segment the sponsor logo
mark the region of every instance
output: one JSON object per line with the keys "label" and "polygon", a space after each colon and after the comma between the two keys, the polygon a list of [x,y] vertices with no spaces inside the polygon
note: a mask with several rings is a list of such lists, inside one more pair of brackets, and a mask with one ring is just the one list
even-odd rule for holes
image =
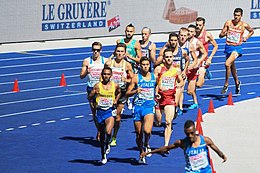
{"label": "sponsor logo", "polygon": [[250,19],[260,19],[260,0],[251,0],[251,8],[250,15]]}
{"label": "sponsor logo", "polygon": [[100,1],[96,0],[96,1],[87,0],[87,1],[71,3],[65,3],[53,4],[55,3],[42,4],[42,31],[65,30],[77,29],[96,28],[106,27],[107,3],[106,1]]}
{"label": "sponsor logo", "polygon": [[110,33],[113,29],[114,30],[120,26],[120,19],[118,14],[117,16],[116,16],[111,19],[107,21],[107,25]]}

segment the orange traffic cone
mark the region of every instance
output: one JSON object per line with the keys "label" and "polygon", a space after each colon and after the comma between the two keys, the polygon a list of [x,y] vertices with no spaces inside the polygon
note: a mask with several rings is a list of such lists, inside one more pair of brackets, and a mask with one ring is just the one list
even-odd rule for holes
{"label": "orange traffic cone", "polygon": [[201,122],[199,120],[196,124],[196,132],[197,130],[198,134],[203,135],[203,130],[202,129]]}
{"label": "orange traffic cone", "polygon": [[14,81],[14,85],[12,91],[13,92],[19,92],[20,91],[19,88],[18,84],[18,80],[17,79]]}
{"label": "orange traffic cone", "polygon": [[65,76],[63,72],[62,74],[59,86],[67,86],[66,83]]}
{"label": "orange traffic cone", "polygon": [[212,169],[212,173],[216,173],[215,168],[214,170],[213,160],[211,158],[210,154],[209,147],[207,147],[208,149],[208,156],[210,163],[210,165]]}
{"label": "orange traffic cone", "polygon": [[210,101],[208,109],[208,113],[215,113],[214,109],[213,100],[211,98]]}
{"label": "orange traffic cone", "polygon": [[197,121],[203,122],[202,113],[201,109],[199,107],[198,112],[196,122],[199,122]]}
{"label": "orange traffic cone", "polygon": [[227,106],[228,105],[235,105],[233,103],[232,94],[230,91],[228,98]]}

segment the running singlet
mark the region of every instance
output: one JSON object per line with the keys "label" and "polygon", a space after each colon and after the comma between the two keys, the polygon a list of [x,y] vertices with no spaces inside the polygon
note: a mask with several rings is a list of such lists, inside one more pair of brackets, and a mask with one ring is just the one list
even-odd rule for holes
{"label": "running singlet", "polygon": [[[124,43],[126,46],[126,50],[132,57],[136,57],[137,55],[136,51],[135,50],[135,46],[136,40],[134,39],[133,38],[129,44],[126,44],[125,42],[123,38],[122,40],[121,38],[120,43]],[[131,64],[135,74],[136,73],[137,73],[138,66],[136,62],[134,60],[130,59],[127,57],[126,60]]]}
{"label": "running singlet", "polygon": [[238,26],[234,26],[231,20],[229,27],[228,25],[228,28],[226,40],[226,44],[229,45],[237,46],[242,44],[242,39],[244,31],[245,30],[243,26],[241,25],[244,23],[240,22],[238,22],[240,23],[236,25]]}
{"label": "running singlet", "polygon": [[97,108],[104,110],[108,110],[109,108],[113,107],[113,105],[115,98],[115,83],[113,82],[111,82],[111,88],[109,90],[105,90],[102,86],[102,84],[103,83],[99,82],[99,93],[96,98]]}
{"label": "running singlet", "polygon": [[208,54],[209,42],[207,41],[206,40],[207,31],[204,29],[203,28],[202,34],[199,38],[198,36],[198,40],[202,42],[203,46],[205,49]]}
{"label": "running singlet", "polygon": [[184,70],[186,61],[182,54],[184,54],[182,52],[182,48],[178,47],[178,51],[176,55],[175,54],[173,58],[174,64],[174,66],[181,69],[182,72]]}
{"label": "running singlet", "polygon": [[138,74],[138,82],[137,87],[139,87],[141,88],[141,92],[137,94],[136,95],[134,101],[134,105],[142,106],[145,102],[145,105],[150,106],[154,106],[155,104],[154,98],[155,92],[156,81],[155,76],[152,72],[151,75],[151,79],[148,81],[147,82],[139,72]]}
{"label": "running singlet", "polygon": [[150,52],[149,48],[152,43],[150,40],[146,46],[141,45],[141,44],[140,42],[141,48],[142,56],[145,56],[149,58],[150,60]]}
{"label": "running singlet", "polygon": [[186,162],[186,166],[185,167],[186,173],[211,173],[211,167],[209,163],[208,155],[208,151],[209,152],[207,147],[203,136],[199,135],[200,141],[201,141],[199,146],[195,148],[191,146],[193,145],[188,141],[188,137],[184,139],[185,147],[184,153]]}
{"label": "running singlet", "polygon": [[166,88],[168,90],[161,92],[159,89],[160,94],[162,94],[166,96],[169,95],[169,96],[173,96],[176,90],[176,84],[177,72],[177,68],[173,68],[169,70],[162,64],[161,65],[161,70],[158,76],[158,85],[164,87],[162,88]]}
{"label": "running singlet", "polygon": [[93,88],[95,84],[99,82],[100,80],[100,75],[102,71],[105,61],[103,56],[100,56],[101,60],[101,64],[99,63],[100,64],[95,64],[91,56],[90,59],[90,60],[88,68],[89,72],[89,74],[87,76],[87,86]]}
{"label": "running singlet", "polygon": [[125,86],[126,88],[125,83],[123,80],[122,82],[122,76],[126,77],[125,66],[126,66],[126,62],[125,60],[121,60],[123,61],[123,66],[121,67],[114,67],[115,60],[112,60],[111,63],[112,75],[113,73],[112,77],[112,81],[113,81],[119,85],[119,87],[123,89]]}
{"label": "running singlet", "polygon": [[[200,55],[200,52],[198,50],[197,44],[199,40],[198,39],[194,37],[191,41],[191,42],[190,41],[188,45],[189,47],[191,43],[192,45],[193,45],[195,49],[195,53],[198,58],[198,59],[202,56],[198,56]],[[189,58],[190,56],[190,64],[192,64],[194,60],[191,54],[190,54]]]}

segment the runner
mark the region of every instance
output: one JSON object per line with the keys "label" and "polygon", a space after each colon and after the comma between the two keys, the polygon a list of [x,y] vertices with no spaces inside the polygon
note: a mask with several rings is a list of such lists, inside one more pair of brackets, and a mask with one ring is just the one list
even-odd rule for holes
{"label": "runner", "polygon": [[200,69],[199,67],[199,74],[198,79],[195,86],[201,88],[206,80],[203,78],[207,77],[209,79],[213,78],[212,77],[212,75],[210,71],[209,72],[209,67],[212,62],[213,57],[215,54],[218,48],[218,45],[213,37],[210,32],[208,32],[205,28],[205,19],[202,17],[198,17],[196,20],[196,38],[201,41],[207,53],[208,53],[209,43],[211,43],[213,47],[213,49],[209,57],[205,57],[207,58],[202,62]]}
{"label": "runner", "polygon": [[[156,77],[158,78],[157,99],[159,104],[158,106],[160,110],[164,112],[165,116],[165,130],[164,134],[165,140],[165,146],[168,146],[170,139],[172,131],[172,122],[175,117],[176,117],[175,110],[176,103],[175,96],[177,85],[178,83],[178,87],[184,86],[183,85],[183,80],[181,76],[181,70],[179,67],[175,67],[173,53],[171,49],[168,48],[164,50],[163,57],[163,61],[164,63],[156,67],[154,72]],[[177,44],[177,36],[175,41]]]}
{"label": "runner", "polygon": [[[242,45],[241,47],[242,42],[246,42],[254,33],[254,32],[250,25],[242,21],[241,19],[243,15],[243,10],[240,8],[236,8],[234,11],[234,19],[226,21],[222,30],[220,34],[219,35],[220,38],[226,37],[226,42],[225,49],[224,53],[226,54],[226,58],[225,67],[226,68],[225,83],[223,88],[221,92],[221,94],[225,94],[226,93],[228,89],[230,73],[232,73],[232,75],[234,79],[236,87],[235,93],[239,95],[240,91],[241,81],[238,80],[237,72],[235,64],[235,60],[239,57],[242,56]],[[243,38],[244,31],[247,30],[248,32],[247,36]]]}
{"label": "runner", "polygon": [[[133,117],[136,135],[136,141],[138,148],[140,152],[140,157],[142,152],[144,152],[144,148],[142,147],[145,147],[145,151],[150,151],[149,140],[151,136],[152,126],[153,128],[154,113],[154,109],[155,103],[154,99],[156,83],[156,79],[154,74],[149,72],[150,64],[149,58],[145,57],[142,57],[140,61],[140,72],[134,76],[128,88],[126,93],[128,97],[135,95]],[[141,158],[139,161],[140,164],[145,163],[145,158]],[[143,132],[144,134],[144,143],[143,140]]]}
{"label": "runner", "polygon": [[[82,68],[80,74],[80,78],[83,79],[86,77],[87,79],[87,93],[89,94],[93,88],[93,87],[100,79],[100,75],[103,67],[107,59],[100,55],[100,53],[102,50],[102,44],[99,42],[96,42],[92,43],[92,49],[93,55],[90,57],[84,59],[82,64]],[[91,100],[89,100],[89,103],[92,113],[93,120],[97,129],[98,129],[96,117],[96,106],[95,99]],[[99,138],[100,134],[97,131],[96,140],[99,141],[100,137]]]}
{"label": "runner", "polygon": [[110,148],[109,144],[111,137],[112,129],[114,125],[114,117],[115,112],[114,108],[118,101],[121,95],[121,91],[120,90],[119,85],[112,81],[110,81],[110,79],[112,75],[112,69],[108,67],[104,67],[104,68],[101,73],[102,78],[102,82],[99,82],[95,84],[92,90],[89,95],[89,99],[92,100],[96,98],[97,112],[97,116],[98,128],[100,132],[100,140],[101,154],[102,158],[100,162],[103,164],[107,164],[107,159],[106,154],[110,153]]}
{"label": "runner", "polygon": [[[121,91],[121,96],[118,102],[117,107],[117,113],[112,140],[110,145],[112,146],[116,146],[117,145],[117,141],[116,139],[119,128],[120,128],[121,116],[124,106],[127,100],[126,96],[127,84],[128,83],[130,83],[132,76],[133,78],[132,68],[131,64],[124,59],[126,55],[126,45],[122,43],[118,43],[115,49],[115,57],[109,60],[105,63],[105,66],[110,67],[113,71],[113,75],[112,79],[115,83],[119,84]],[[128,74],[129,78],[127,76]]]}
{"label": "runner", "polygon": [[209,152],[208,147],[209,147],[218,154],[219,157],[223,159],[223,162],[226,162],[227,158],[219,149],[209,137],[198,135],[196,134],[196,130],[194,122],[190,120],[187,120],[184,125],[184,131],[186,135],[186,138],[177,140],[172,144],[168,146],[164,146],[160,148],[153,150],[150,152],[145,152],[141,154],[141,158],[144,158],[146,155],[156,153],[165,153],[172,149],[180,148],[184,150],[184,154],[186,163],[185,170],[186,173],[200,173],[198,172],[212,173],[212,169],[210,165],[209,156],[208,158]]}

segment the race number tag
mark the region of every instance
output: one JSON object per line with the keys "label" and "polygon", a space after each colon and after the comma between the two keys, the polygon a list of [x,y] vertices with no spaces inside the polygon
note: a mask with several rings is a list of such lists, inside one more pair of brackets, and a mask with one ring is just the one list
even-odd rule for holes
{"label": "race number tag", "polygon": [[111,98],[100,97],[98,103],[99,106],[102,107],[112,107],[113,103],[113,99]]}
{"label": "race number tag", "polygon": [[240,41],[240,38],[241,34],[239,32],[233,31],[229,31],[227,35],[227,41],[233,43],[237,43],[237,45]]}
{"label": "race number tag", "polygon": [[169,89],[174,89],[175,88],[174,83],[175,83],[175,79],[176,78],[172,77],[163,76],[162,79],[161,86],[166,88]]}
{"label": "race number tag", "polygon": [[206,152],[202,152],[194,156],[190,156],[189,159],[191,166],[193,171],[199,170],[208,166],[209,162],[208,164],[207,154]]}

